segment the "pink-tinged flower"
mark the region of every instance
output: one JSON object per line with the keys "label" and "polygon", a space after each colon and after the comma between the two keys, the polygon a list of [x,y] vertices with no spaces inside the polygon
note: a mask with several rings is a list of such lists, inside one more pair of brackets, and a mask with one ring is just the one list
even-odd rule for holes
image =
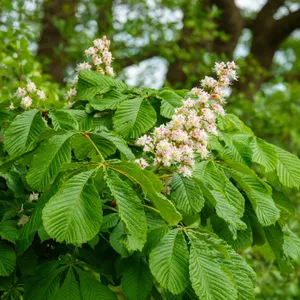
{"label": "pink-tinged flower", "polygon": [[40,99],[46,99],[46,96],[44,92],[40,90],[37,90],[37,94]]}
{"label": "pink-tinged flower", "polygon": [[36,91],[36,85],[32,82],[28,82],[26,86],[28,92],[32,92]]}
{"label": "pink-tinged flower", "polygon": [[103,62],[101,58],[100,56],[99,58],[99,56],[95,54],[95,56],[94,54],[92,58],[93,64],[97,66],[102,64]]}
{"label": "pink-tinged flower", "polygon": [[73,78],[74,79],[70,81],[70,85],[71,87],[75,86],[78,82],[78,75],[77,75]]}
{"label": "pink-tinged flower", "polygon": [[212,88],[216,87],[218,83],[215,79],[211,77],[205,76],[205,78],[204,79],[199,82],[201,82],[201,86],[204,88]]}
{"label": "pink-tinged flower", "polygon": [[184,177],[191,177],[192,175],[193,170],[190,168],[184,165],[183,166],[179,166],[178,168],[178,172],[182,174],[183,174]]}
{"label": "pink-tinged flower", "polygon": [[29,197],[28,202],[30,202],[37,201],[39,197],[39,193],[36,193],[32,192]]}
{"label": "pink-tinged flower", "polygon": [[237,69],[238,67],[235,63],[234,61],[230,62],[227,62],[227,67],[231,69]]}
{"label": "pink-tinged flower", "polygon": [[139,158],[141,159],[136,159],[135,162],[143,169],[145,169],[148,165],[149,167],[149,165],[145,159],[143,158]]}
{"label": "pink-tinged flower", "polygon": [[114,76],[115,76],[115,74],[113,68],[110,66],[106,66],[106,71],[107,75]]}
{"label": "pink-tinged flower", "polygon": [[189,108],[196,106],[195,105],[195,100],[193,100],[190,98],[189,98],[185,100],[183,104],[184,107]]}
{"label": "pink-tinged flower", "polygon": [[32,99],[28,96],[24,97],[21,101],[21,105],[23,105],[26,109],[29,108],[32,104]]}
{"label": "pink-tinged flower", "polygon": [[198,145],[197,146],[197,150],[200,154],[200,156],[204,159],[208,157],[209,156],[209,152],[206,146],[200,144]]}
{"label": "pink-tinged flower", "polygon": [[10,110],[11,110],[15,109],[14,104],[11,102],[8,108]]}
{"label": "pink-tinged flower", "polygon": [[75,102],[73,102],[69,101],[66,106],[67,109],[71,109]]}
{"label": "pink-tinged flower", "polygon": [[71,98],[77,94],[77,90],[76,89],[72,89],[72,87],[67,93],[65,96],[67,100],[68,99]]}
{"label": "pink-tinged flower", "polygon": [[220,75],[225,68],[226,68],[226,64],[223,62],[219,63],[215,63],[215,65],[214,69],[218,76],[219,75]]}
{"label": "pink-tinged flower", "polygon": [[139,146],[143,146],[148,145],[152,142],[152,138],[149,136],[145,135],[137,139],[136,144]]}
{"label": "pink-tinged flower", "polygon": [[85,51],[85,55],[88,56],[95,54],[97,51],[97,49],[93,47],[91,47],[86,50]]}
{"label": "pink-tinged flower", "polygon": [[214,123],[215,121],[215,116],[212,110],[205,108],[203,110],[202,108],[203,119],[208,122],[210,123]]}
{"label": "pink-tinged flower", "polygon": [[219,115],[225,115],[225,112],[222,106],[218,104],[213,103],[211,106],[214,111]]}
{"label": "pink-tinged flower", "polygon": [[79,72],[83,70],[91,70],[92,66],[87,62],[82,62],[84,63],[79,63],[76,68],[76,71]]}
{"label": "pink-tinged flower", "polygon": [[17,90],[17,93],[16,93],[18,97],[21,97],[26,95],[26,90],[22,88],[19,87]]}
{"label": "pink-tinged flower", "polygon": [[215,125],[207,124],[206,123],[205,128],[207,131],[208,132],[215,135],[218,135],[218,133],[217,129]]}
{"label": "pink-tinged flower", "polygon": [[102,39],[97,39],[93,41],[95,47],[99,49],[100,51],[104,49],[105,48],[105,44]]}
{"label": "pink-tinged flower", "polygon": [[26,215],[22,215],[17,224],[19,226],[23,226],[29,221],[30,217]]}

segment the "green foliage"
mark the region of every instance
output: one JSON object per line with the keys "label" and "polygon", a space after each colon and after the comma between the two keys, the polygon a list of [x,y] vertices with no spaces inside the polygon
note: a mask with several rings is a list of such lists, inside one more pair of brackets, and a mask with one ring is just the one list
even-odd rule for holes
{"label": "green foliage", "polygon": [[[299,238],[288,226],[288,221],[294,212],[288,195],[300,188],[300,163],[297,157],[260,139],[234,115],[226,115],[218,119],[219,136],[209,139],[210,157],[205,161],[198,159],[193,176],[187,177],[174,173],[173,168],[151,167],[141,168],[134,160],[148,155],[148,160],[153,159],[153,154],[144,154],[132,139],[139,137],[172,116],[174,109],[181,104],[185,92],[177,92],[170,89],[154,90],[146,88],[135,89],[117,80],[86,70],[79,75],[79,100],[72,109],[60,109],[53,107],[37,107],[25,111],[19,107],[0,122],[4,137],[1,151],[0,182],[0,217],[0,275],[9,282],[0,288],[8,295],[17,292],[25,299],[117,299],[118,294],[130,299],[201,299],[254,299],[256,275],[244,258],[244,251],[252,246],[275,259],[283,275],[292,271],[294,263],[300,263]],[[2,112],[7,113],[7,106],[3,105]],[[165,189],[169,185],[170,195]]]}

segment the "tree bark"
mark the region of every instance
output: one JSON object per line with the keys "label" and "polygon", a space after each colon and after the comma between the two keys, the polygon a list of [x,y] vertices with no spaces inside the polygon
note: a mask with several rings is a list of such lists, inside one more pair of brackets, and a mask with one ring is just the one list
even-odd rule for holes
{"label": "tree bark", "polygon": [[46,72],[50,74],[55,81],[59,82],[63,82],[65,68],[68,62],[66,58],[67,53],[66,53],[65,49],[68,44],[68,37],[64,36],[62,32],[58,29],[55,23],[55,20],[62,20],[66,22],[71,22],[75,17],[76,7],[78,3],[78,0],[45,0],[43,6],[44,16],[42,22],[42,29],[38,46],[38,55],[42,61],[46,62],[45,68]]}

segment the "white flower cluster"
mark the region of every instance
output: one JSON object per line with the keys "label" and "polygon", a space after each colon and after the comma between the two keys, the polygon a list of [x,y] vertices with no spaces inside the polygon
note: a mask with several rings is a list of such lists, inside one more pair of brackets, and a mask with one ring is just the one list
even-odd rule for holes
{"label": "white flower cluster", "polygon": [[[35,83],[29,81],[24,89],[20,87],[18,88],[16,94],[18,98],[22,97],[21,104],[25,109],[29,109],[31,107],[33,100],[31,99],[35,96],[42,100],[46,99],[46,95],[42,90],[38,90],[36,87]],[[13,110],[15,108],[13,103],[11,103],[9,107],[10,110]]]}
{"label": "white flower cluster", "polygon": [[[88,62],[79,63],[75,69],[77,73],[83,70],[89,70],[93,69],[93,65],[97,71],[104,75],[115,76],[114,71],[111,65],[113,59],[112,54],[109,50],[110,44],[110,40],[108,40],[106,36],[103,36],[102,39],[97,39],[93,41],[94,46],[89,48],[85,50],[85,54],[87,57],[91,57],[92,65]],[[68,100],[69,99],[75,96],[77,92],[75,88],[78,81],[78,75],[76,75],[74,79],[69,83],[71,87],[65,96]]]}
{"label": "white flower cluster", "polygon": [[39,193],[32,192],[29,196],[28,202],[30,202],[37,201],[39,198]]}
{"label": "white flower cluster", "polygon": [[[237,67],[234,62],[226,63],[216,63],[214,68],[218,77],[218,81],[211,77],[205,77],[201,82],[201,88],[194,88],[190,91],[189,96],[183,103],[182,107],[176,109],[171,121],[156,128],[150,136],[144,135],[137,140],[136,144],[143,147],[144,152],[152,152],[155,156],[154,165],[160,164],[165,167],[175,166],[177,171],[187,177],[191,176],[194,168],[196,155],[200,155],[201,159],[205,159],[209,156],[209,152],[207,148],[208,140],[210,134],[217,135],[218,133],[216,125],[216,115],[224,115],[225,113],[223,106],[225,102],[224,88],[227,88],[232,80],[237,80],[236,71]],[[149,165],[143,158],[136,161],[143,169]]]}

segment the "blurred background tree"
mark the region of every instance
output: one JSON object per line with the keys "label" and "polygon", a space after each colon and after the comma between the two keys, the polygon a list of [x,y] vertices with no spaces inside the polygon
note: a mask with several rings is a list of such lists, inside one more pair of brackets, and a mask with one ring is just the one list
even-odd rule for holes
{"label": "blurred background tree", "polygon": [[[84,60],[83,51],[92,44],[93,39],[106,35],[112,40],[112,49],[115,59],[114,67],[118,76],[130,84],[151,86],[157,88],[167,85],[180,89],[195,87],[203,76],[211,73],[215,61],[226,60],[236,60],[240,67],[239,73],[240,79],[232,89],[227,111],[237,113],[253,130],[259,136],[299,155],[300,149],[300,6],[299,0],[136,0],[0,0],[0,94],[2,102],[12,97],[20,82],[32,78],[47,89],[49,100],[58,106],[63,96],[65,83],[73,76],[75,64]],[[276,269],[258,260],[251,260],[251,256],[260,257],[258,253],[249,253],[249,258],[254,264],[262,278],[257,289],[257,299],[300,299],[300,289],[297,277],[299,270],[288,280],[281,277]],[[293,229],[300,232],[299,220],[292,224]]]}

